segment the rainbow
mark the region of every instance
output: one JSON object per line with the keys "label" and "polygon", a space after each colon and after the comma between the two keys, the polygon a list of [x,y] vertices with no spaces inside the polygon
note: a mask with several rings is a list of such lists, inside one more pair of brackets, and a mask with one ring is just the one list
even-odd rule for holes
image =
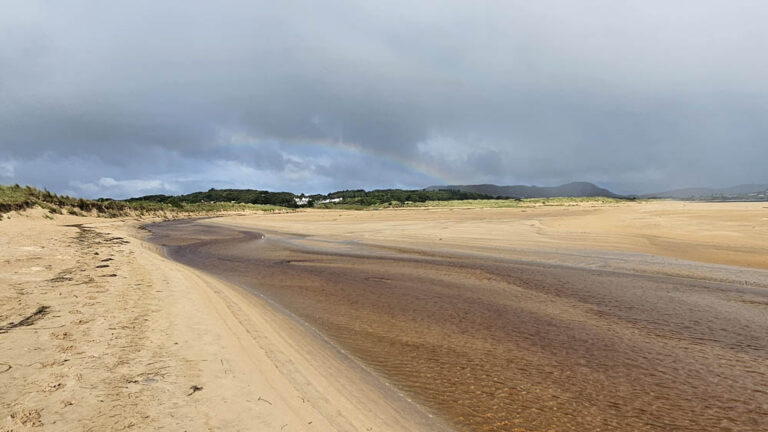
{"label": "rainbow", "polygon": [[349,143],[337,140],[323,139],[315,139],[311,140],[302,140],[300,144],[316,147],[330,148],[338,151],[342,151],[348,154],[354,154],[371,156],[382,159],[406,170],[428,177],[433,184],[454,184],[461,183],[460,179],[455,178],[453,173],[446,169],[442,169],[431,164],[413,160],[400,156],[394,155],[379,151],[368,149]]}

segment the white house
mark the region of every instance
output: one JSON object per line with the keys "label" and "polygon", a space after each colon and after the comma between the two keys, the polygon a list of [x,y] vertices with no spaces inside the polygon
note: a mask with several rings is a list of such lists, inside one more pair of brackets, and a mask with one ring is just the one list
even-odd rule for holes
{"label": "white house", "polygon": [[321,203],[321,204],[332,203],[337,203],[342,201],[344,199],[341,197],[338,198],[322,200]]}

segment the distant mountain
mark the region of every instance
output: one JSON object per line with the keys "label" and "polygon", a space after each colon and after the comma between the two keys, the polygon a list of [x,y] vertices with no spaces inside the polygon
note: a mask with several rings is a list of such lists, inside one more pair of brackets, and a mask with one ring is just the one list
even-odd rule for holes
{"label": "distant mountain", "polygon": [[496,197],[519,198],[540,198],[563,197],[621,197],[606,189],[602,188],[588,182],[575,182],[553,187],[527,186],[523,185],[505,186],[500,186],[491,184],[471,185],[458,185],[430,186],[425,189],[429,191],[442,190],[456,190],[466,192],[478,193]]}
{"label": "distant mountain", "polygon": [[763,201],[768,200],[768,184],[747,184],[723,188],[689,188],[679,189],[663,192],[640,195],[641,198],[659,198],[682,199],[705,200],[746,200]]}

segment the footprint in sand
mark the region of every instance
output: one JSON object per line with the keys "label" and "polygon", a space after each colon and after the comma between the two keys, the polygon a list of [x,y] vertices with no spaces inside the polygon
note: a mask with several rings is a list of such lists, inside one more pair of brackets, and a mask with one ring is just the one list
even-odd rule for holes
{"label": "footprint in sand", "polygon": [[71,340],[72,338],[72,334],[68,332],[64,331],[65,332],[53,332],[51,333],[51,337],[57,340]]}
{"label": "footprint in sand", "polygon": [[47,368],[64,365],[63,364],[69,360],[52,360],[48,361],[45,361],[40,363],[41,368]]}
{"label": "footprint in sand", "polygon": [[54,392],[58,390],[63,387],[63,384],[59,382],[55,383],[50,383],[43,387],[42,391],[47,393]]}
{"label": "footprint in sand", "polygon": [[12,415],[9,416],[19,424],[26,427],[39,427],[44,425],[41,420],[41,416],[39,410],[23,408],[10,414]]}
{"label": "footprint in sand", "polygon": [[74,350],[74,345],[62,345],[57,348],[57,350],[58,352],[63,353],[68,353]]}

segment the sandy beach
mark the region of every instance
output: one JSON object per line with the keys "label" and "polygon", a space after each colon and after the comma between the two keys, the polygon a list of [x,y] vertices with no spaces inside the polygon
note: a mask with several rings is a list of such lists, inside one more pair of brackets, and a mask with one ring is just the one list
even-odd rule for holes
{"label": "sandy beach", "polygon": [[3,327],[0,336],[0,431],[48,430],[55,431],[154,430],[375,431],[430,430],[441,426],[398,394],[378,381],[261,300],[219,280],[163,258],[158,248],[143,242],[138,221],[58,216],[53,220],[44,219],[42,212],[32,211],[0,221],[0,268],[0,322]]}
{"label": "sandy beach", "polygon": [[0,432],[63,431],[450,432],[768,432],[768,121],[768,64],[760,54],[768,44],[768,2],[629,2],[519,1],[379,2],[359,1],[109,2],[4,0],[0,29]]}
{"label": "sandy beach", "polygon": [[768,210],[765,203],[708,203],[648,202],[613,205],[492,209],[467,208],[354,211],[313,210],[288,214],[259,214],[149,225],[155,235],[149,243],[139,226],[147,221],[59,216],[50,221],[37,212],[14,213],[0,223],[2,275],[0,369],[2,430],[393,430],[765,430],[768,413],[768,345]]}

